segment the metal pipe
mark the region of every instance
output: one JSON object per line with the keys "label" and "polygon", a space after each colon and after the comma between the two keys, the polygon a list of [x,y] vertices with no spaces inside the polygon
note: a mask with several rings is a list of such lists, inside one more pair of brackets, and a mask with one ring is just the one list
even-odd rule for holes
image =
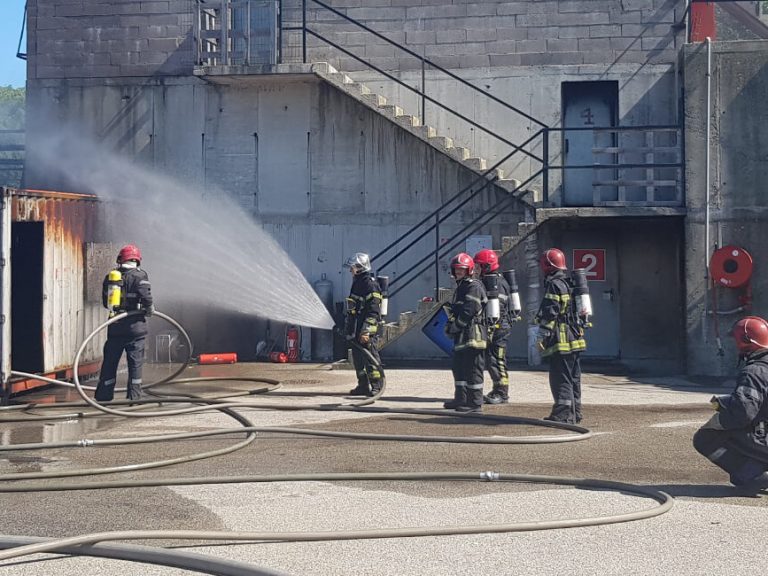
{"label": "metal pipe", "polygon": [[11,196],[10,189],[3,187],[0,191],[0,404],[7,405],[10,398],[10,385],[9,381],[11,358],[10,352],[11,340],[11,314],[9,292],[11,284],[10,252],[11,240],[11,212],[10,208]]}
{"label": "metal pipe", "polygon": [[[711,51],[712,45],[710,36],[706,38],[707,55],[706,88],[706,105],[705,120],[706,124],[705,137],[705,224],[704,239],[705,247],[704,254],[705,262],[704,291],[708,290],[710,274],[709,254],[710,246],[710,193],[711,179],[710,175],[711,163],[710,141],[711,135]],[[704,330],[705,342],[707,341],[707,331],[706,326],[707,322],[708,308],[707,298],[705,296],[704,301],[704,312],[702,321]]]}

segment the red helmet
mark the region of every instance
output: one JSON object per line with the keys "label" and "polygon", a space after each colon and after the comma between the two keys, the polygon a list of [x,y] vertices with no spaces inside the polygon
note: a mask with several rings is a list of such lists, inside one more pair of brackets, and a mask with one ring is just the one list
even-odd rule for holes
{"label": "red helmet", "polygon": [[748,316],[737,321],[734,325],[730,333],[734,340],[740,354],[749,354],[762,349],[768,349],[768,323],[764,318],[753,316]]}
{"label": "red helmet", "polygon": [[455,277],[455,269],[462,268],[467,270],[467,275],[469,276],[473,275],[475,264],[473,260],[468,254],[464,253],[460,253],[452,258],[450,265],[451,275]]}
{"label": "red helmet", "polygon": [[133,260],[139,263],[142,259],[140,250],[137,246],[130,244],[121,248],[118,255],[117,259],[117,263],[121,264],[125,262]]}
{"label": "red helmet", "polygon": [[560,250],[555,248],[551,248],[542,253],[540,260],[540,266],[545,275],[549,275],[557,270],[565,270],[567,269],[564,253]]}
{"label": "red helmet", "polygon": [[499,268],[498,257],[495,251],[488,249],[483,249],[476,254],[474,258],[475,263],[480,267],[480,272],[484,274],[495,271]]}

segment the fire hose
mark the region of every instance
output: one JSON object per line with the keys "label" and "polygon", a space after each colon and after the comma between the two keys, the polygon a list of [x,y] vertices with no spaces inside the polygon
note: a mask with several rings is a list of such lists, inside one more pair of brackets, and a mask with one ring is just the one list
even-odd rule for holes
{"label": "fire hose", "polygon": [[[242,425],[237,428],[154,436],[0,446],[0,452],[83,446],[121,445],[247,433],[246,438],[229,447],[155,462],[91,469],[9,474],[0,477],[0,492],[66,491],[136,487],[268,482],[345,481],[476,481],[523,482],[562,485],[623,492],[655,500],[659,505],[651,508],[612,516],[490,525],[478,525],[430,528],[395,528],[376,530],[305,532],[245,532],[162,530],[106,532],[59,539],[40,539],[0,536],[0,561],[45,551],[76,555],[96,555],[193,569],[210,574],[235,575],[280,574],[258,567],[169,550],[125,545],[106,545],[102,543],[115,540],[158,539],[251,541],[320,541],[533,531],[618,523],[654,517],[667,512],[673,505],[673,499],[664,492],[620,482],[552,476],[475,472],[311,474],[260,475],[216,477],[169,478],[146,480],[87,482],[50,485],[18,482],[28,480],[101,475],[156,468],[231,453],[252,443],[258,432],[265,432],[371,440],[497,444],[524,444],[580,441],[593,436],[588,429],[578,426],[526,418],[476,414],[458,414],[454,416],[513,424],[527,424],[570,431],[577,434],[527,437],[470,437],[396,435],[338,432],[295,428],[256,427],[234,408],[256,408],[278,410],[358,411],[385,414],[445,415],[445,410],[395,409],[368,406],[381,396],[384,390],[362,402],[292,406],[246,401],[230,401],[235,394],[204,398],[192,395],[159,396],[151,400],[134,400],[124,409],[113,408],[128,402],[98,403],[87,395],[78,375],[78,366],[84,349],[97,333],[112,323],[138,311],[118,315],[99,326],[85,339],[77,353],[73,367],[74,384],[38,377],[50,383],[72,386],[94,411],[69,413],[68,417],[87,418],[102,414],[129,417],[171,416],[213,410],[222,411]],[[161,384],[207,380],[228,380],[224,378],[177,378],[189,364],[188,358],[177,371],[159,381],[145,386],[148,390]],[[280,382],[267,379],[237,377],[232,379],[265,382],[268,387],[237,394],[248,396],[273,390]],[[143,410],[148,404],[194,403],[193,407],[170,410]],[[176,321],[161,312],[154,312],[157,316],[173,324],[186,341],[191,355],[192,346],[188,335]],[[27,421],[41,416],[11,416],[0,421]],[[383,373],[383,367],[369,351],[358,345]],[[26,405],[0,410],[0,414],[8,413],[35,405]]]}

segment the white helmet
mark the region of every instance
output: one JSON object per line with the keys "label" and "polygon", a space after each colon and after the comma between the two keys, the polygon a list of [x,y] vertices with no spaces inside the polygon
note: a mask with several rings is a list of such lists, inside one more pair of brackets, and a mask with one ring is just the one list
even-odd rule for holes
{"label": "white helmet", "polygon": [[369,272],[371,269],[370,259],[368,254],[358,252],[348,258],[345,263],[345,267],[349,268],[356,275],[365,272]]}

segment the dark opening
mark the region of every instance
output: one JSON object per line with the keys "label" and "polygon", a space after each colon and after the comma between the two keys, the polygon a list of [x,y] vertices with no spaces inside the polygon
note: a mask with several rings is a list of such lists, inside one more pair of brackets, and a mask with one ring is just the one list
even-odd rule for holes
{"label": "dark opening", "polygon": [[11,273],[11,331],[12,335],[11,366],[13,370],[28,372],[40,372],[44,370],[42,317],[43,311],[43,263],[44,229],[42,222],[14,222],[12,226]]}

